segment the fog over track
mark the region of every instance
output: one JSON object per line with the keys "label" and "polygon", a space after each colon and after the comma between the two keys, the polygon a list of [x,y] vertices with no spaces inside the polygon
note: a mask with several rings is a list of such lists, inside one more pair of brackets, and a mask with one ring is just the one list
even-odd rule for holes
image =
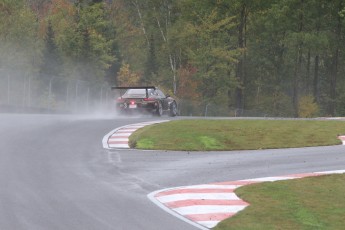
{"label": "fog over track", "polygon": [[165,229],[170,230],[183,229],[197,229],[162,211],[147,199],[147,194],[153,191],[170,187],[218,182],[308,172],[343,169],[345,164],[345,146],[272,150],[217,152],[140,151],[134,150],[107,150],[102,147],[102,137],[113,129],[124,125],[160,119],[156,117],[140,117],[122,118],[111,116],[43,115],[30,115],[0,114],[0,229],[33,230],[78,229],[82,230],[91,229],[101,230],[106,229],[156,230]]}

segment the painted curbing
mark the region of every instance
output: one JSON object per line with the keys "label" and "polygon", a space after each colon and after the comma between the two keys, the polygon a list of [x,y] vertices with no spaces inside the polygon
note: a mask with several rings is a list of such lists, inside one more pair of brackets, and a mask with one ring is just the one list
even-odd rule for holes
{"label": "painted curbing", "polygon": [[123,126],[113,130],[103,137],[102,142],[103,148],[108,149],[128,149],[130,148],[128,144],[129,138],[130,135],[137,130],[148,125],[156,124],[170,121],[168,120],[161,120],[157,121],[145,122],[140,123]]}
{"label": "painted curbing", "polygon": [[338,140],[339,138],[342,142],[342,145],[345,145],[345,135],[341,135],[343,136],[338,136]]}
{"label": "painted curbing", "polygon": [[221,221],[234,215],[240,211],[244,210],[250,204],[242,200],[233,192],[238,188],[242,186],[256,183],[295,179],[316,176],[332,174],[340,174],[345,173],[345,170],[338,170],[336,171],[331,171],[308,173],[288,175],[287,176],[269,177],[251,179],[234,181],[208,184],[169,188],[153,192],[148,194],[148,198],[154,203],[165,211],[180,219],[201,229],[209,229],[214,227]]}

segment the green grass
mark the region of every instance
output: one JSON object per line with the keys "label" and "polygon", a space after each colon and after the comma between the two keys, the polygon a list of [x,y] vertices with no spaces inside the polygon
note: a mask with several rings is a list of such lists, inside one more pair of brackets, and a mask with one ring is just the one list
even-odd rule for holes
{"label": "green grass", "polygon": [[236,215],[218,224],[214,229],[219,230],[272,230],[280,229],[285,230],[319,230],[317,229],[343,230],[345,225],[345,173],[338,175],[331,175],[283,181],[260,183],[242,187],[236,190],[236,194],[251,205]]}
{"label": "green grass", "polygon": [[[135,132],[130,138],[130,146],[143,149],[180,150],[192,151],[261,149],[335,145],[342,142],[337,139],[337,135],[345,134],[345,122],[339,121],[293,120],[181,120],[146,127]],[[261,183],[242,187],[236,190],[236,194],[251,205],[236,215],[218,224],[215,229],[220,230],[314,230],[322,229],[339,230],[345,229],[345,174],[341,174],[282,181]]]}
{"label": "green grass", "polygon": [[342,143],[336,136],[340,134],[345,134],[345,122],[339,121],[296,120],[179,120],[145,127],[135,132],[130,138],[129,143],[131,147],[142,149],[177,150],[194,151],[231,150],[245,150],[260,149],[283,148],[334,145]]}

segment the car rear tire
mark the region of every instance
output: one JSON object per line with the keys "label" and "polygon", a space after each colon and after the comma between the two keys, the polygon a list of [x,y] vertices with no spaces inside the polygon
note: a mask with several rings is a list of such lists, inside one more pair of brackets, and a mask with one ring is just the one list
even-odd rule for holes
{"label": "car rear tire", "polygon": [[155,113],[155,115],[160,117],[161,116],[163,115],[163,109],[162,104],[159,100]]}
{"label": "car rear tire", "polygon": [[177,107],[176,102],[172,102],[170,105],[170,106],[169,110],[170,108],[169,115],[169,116],[174,117],[177,115]]}

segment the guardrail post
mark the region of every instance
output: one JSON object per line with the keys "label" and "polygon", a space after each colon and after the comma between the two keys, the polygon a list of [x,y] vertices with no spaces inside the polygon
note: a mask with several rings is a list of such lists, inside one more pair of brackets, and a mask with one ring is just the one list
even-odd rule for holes
{"label": "guardrail post", "polygon": [[54,76],[50,79],[49,86],[48,101],[48,108],[50,109],[51,108],[52,96],[52,83],[53,79],[57,76]]}
{"label": "guardrail post", "polygon": [[10,74],[7,74],[7,81],[8,79],[7,84],[7,103],[9,106],[10,102]]}
{"label": "guardrail post", "polygon": [[208,103],[206,106],[205,111],[205,117],[207,117],[208,110],[208,106],[212,103]]}

